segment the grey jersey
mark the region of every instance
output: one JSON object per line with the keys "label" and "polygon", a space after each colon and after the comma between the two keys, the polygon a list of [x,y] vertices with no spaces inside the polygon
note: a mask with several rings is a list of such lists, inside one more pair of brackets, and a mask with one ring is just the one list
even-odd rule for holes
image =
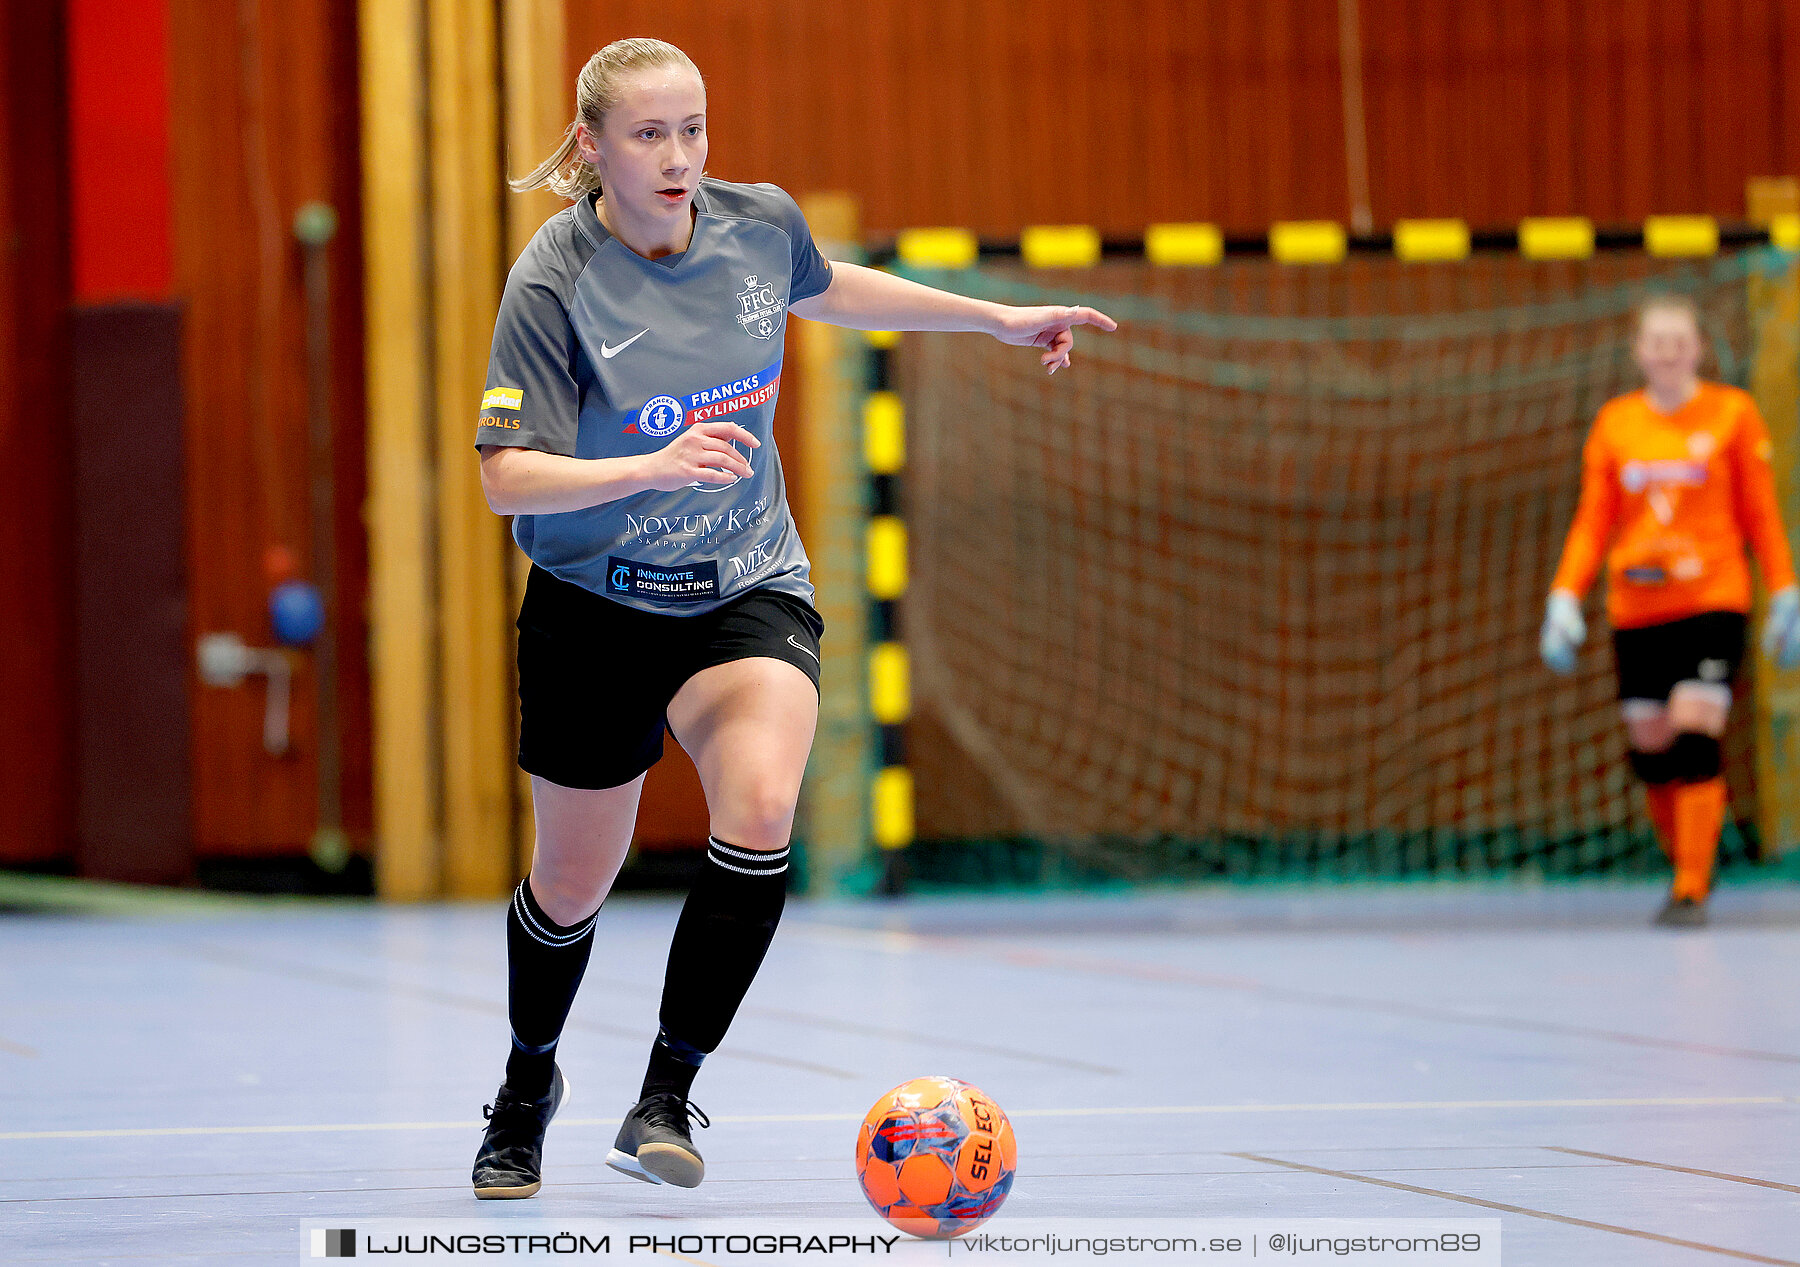
{"label": "grey jersey", "polygon": [[516,516],[514,539],[535,563],[557,576],[632,607],[655,612],[698,615],[753,588],[765,587],[811,599],[810,568],[790,514],[772,428],[780,377],[787,306],[825,291],[831,275],[794,201],[779,188],[701,179],[694,195],[695,223],[687,251],[651,262],[623,245],[600,224],[591,200],[584,199],[545,222],[511,269],[497,319],[476,444],[518,446],[587,459],[647,454],[669,444],[687,427],[710,419],[735,421],[762,441],[748,456],[754,475],[730,485],[695,484],[675,492],[648,491],[579,511]]}

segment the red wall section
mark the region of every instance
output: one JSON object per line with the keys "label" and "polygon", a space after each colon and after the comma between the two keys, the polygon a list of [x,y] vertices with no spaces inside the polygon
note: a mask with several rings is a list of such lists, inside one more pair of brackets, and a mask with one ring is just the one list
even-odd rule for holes
{"label": "red wall section", "polygon": [[1746,177],[1800,172],[1800,6],[1785,0],[1477,0],[1361,0],[1367,116],[1375,218],[1381,224],[1406,216],[1459,216],[1475,224],[1502,225],[1528,214],[1580,214],[1602,223],[1629,223],[1656,213],[1707,213],[1734,219],[1743,216]]}
{"label": "red wall section", "polygon": [[71,856],[74,833],[72,601],[68,523],[72,503],[65,310],[68,301],[63,56],[65,42],[59,7],[37,0],[0,0],[0,385],[0,546],[0,782],[0,864],[56,865]]}
{"label": "red wall section", "polygon": [[133,299],[160,300],[170,296],[172,275],[169,157],[169,29],[167,0],[67,0],[73,289],[76,303],[87,304]]}

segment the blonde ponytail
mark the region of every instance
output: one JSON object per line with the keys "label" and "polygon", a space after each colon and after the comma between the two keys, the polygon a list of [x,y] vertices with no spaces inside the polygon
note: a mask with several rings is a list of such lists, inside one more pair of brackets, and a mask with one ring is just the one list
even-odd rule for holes
{"label": "blonde ponytail", "polygon": [[699,71],[685,53],[672,44],[649,38],[628,38],[607,45],[588,60],[577,78],[575,116],[556,151],[525,176],[507,182],[516,193],[545,187],[561,197],[575,202],[600,188],[599,174],[581,157],[577,142],[577,126],[584,124],[591,135],[599,136],[606,114],[620,101],[623,78],[634,71],[664,67],[685,67],[699,77]]}

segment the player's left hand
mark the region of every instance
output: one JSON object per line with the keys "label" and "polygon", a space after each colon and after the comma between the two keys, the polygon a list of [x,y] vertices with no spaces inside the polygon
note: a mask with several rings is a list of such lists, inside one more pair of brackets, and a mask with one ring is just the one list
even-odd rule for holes
{"label": "player's left hand", "polygon": [[1779,668],[1786,670],[1800,665],[1800,587],[1788,586],[1774,593],[1771,597],[1762,632],[1762,644],[1765,655],[1773,659]]}
{"label": "player's left hand", "polygon": [[1037,307],[1003,307],[993,336],[1008,345],[1041,347],[1045,349],[1039,360],[1050,374],[1069,365],[1074,339],[1071,328],[1077,325],[1092,325],[1109,332],[1117,330],[1117,322],[1103,313],[1088,307],[1041,306]]}

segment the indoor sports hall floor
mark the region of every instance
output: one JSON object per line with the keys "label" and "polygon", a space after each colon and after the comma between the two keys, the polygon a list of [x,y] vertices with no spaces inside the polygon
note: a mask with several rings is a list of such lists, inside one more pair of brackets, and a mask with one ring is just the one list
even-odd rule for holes
{"label": "indoor sports hall floor", "polygon": [[416,908],[180,901],[117,910],[0,913],[0,1258],[9,1263],[292,1262],[302,1230],[363,1218],[593,1219],[622,1215],[868,1215],[850,1167],[856,1120],[881,1091],[917,1074],[946,1072],[983,1086],[1012,1115],[1020,1143],[1020,1174],[1000,1221],[1024,1215],[1501,1218],[1506,1264],[1800,1263],[1800,888],[1726,888],[1707,931],[1651,930],[1652,885],[1269,889],[1088,899],[976,897],[851,906],[794,904],[727,1046],[705,1068],[694,1095],[716,1124],[698,1135],[710,1169],[701,1189],[649,1188],[602,1165],[617,1119],[635,1097],[676,904],[621,896],[608,904],[562,1055],[573,1098],[548,1138],[546,1190],[536,1202],[475,1203],[467,1171],[506,1046],[501,906]]}

